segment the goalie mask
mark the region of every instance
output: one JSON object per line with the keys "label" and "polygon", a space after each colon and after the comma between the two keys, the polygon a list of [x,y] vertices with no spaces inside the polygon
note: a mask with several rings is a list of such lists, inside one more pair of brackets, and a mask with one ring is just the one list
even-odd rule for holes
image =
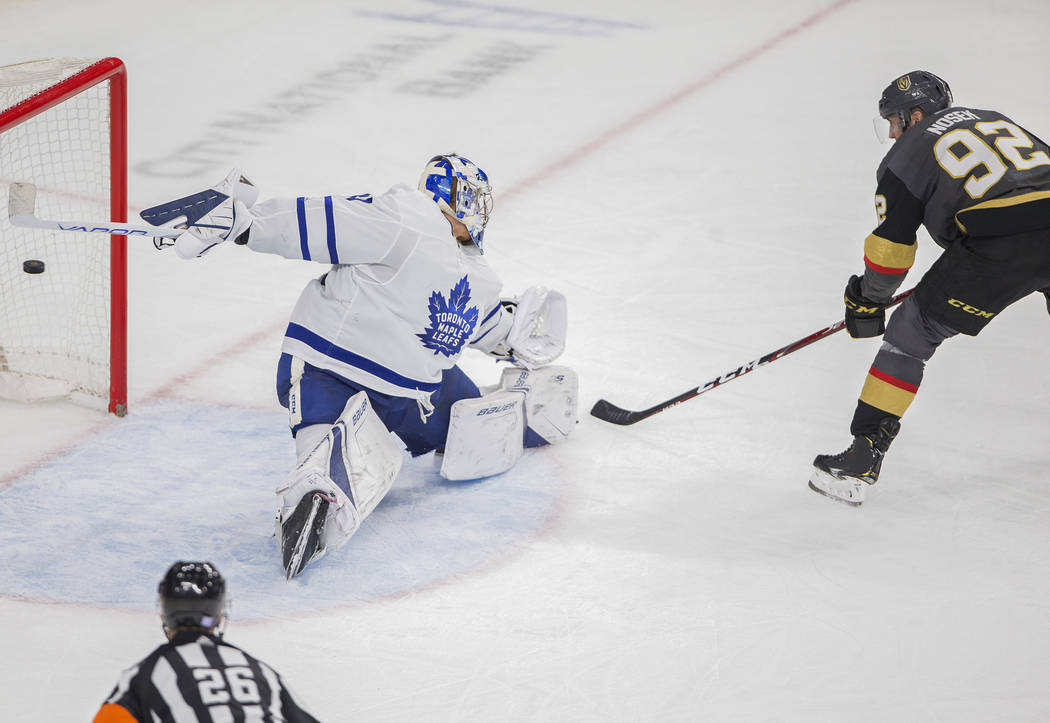
{"label": "goalie mask", "polygon": [[180,627],[192,627],[210,630],[217,628],[225,621],[226,593],[224,578],[210,562],[197,562],[179,561],[172,565],[158,586],[158,603],[165,632]]}
{"label": "goalie mask", "polygon": [[421,175],[418,186],[420,190],[430,195],[442,211],[460,220],[467,228],[471,239],[478,248],[482,248],[484,232],[492,209],[491,188],[486,173],[469,160],[454,153],[432,157]]}

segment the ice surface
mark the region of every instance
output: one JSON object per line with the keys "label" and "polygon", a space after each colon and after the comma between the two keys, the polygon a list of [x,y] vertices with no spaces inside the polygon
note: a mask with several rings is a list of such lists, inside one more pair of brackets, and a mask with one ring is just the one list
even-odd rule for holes
{"label": "ice surface", "polygon": [[[224,247],[193,263],[142,244],[130,248],[130,415],[122,421],[64,403],[0,404],[0,682],[5,720],[86,720],[125,668],[162,640],[152,597],[164,568],[179,556],[211,558],[229,578],[234,608],[228,638],[276,666],[325,721],[1040,721],[1050,719],[1050,492],[1046,486],[1047,316],[1041,299],[1024,299],[978,337],[949,340],[937,354],[875,487],[860,510],[836,505],[805,488],[812,456],[845,448],[854,400],[879,342],[838,335],[630,428],[583,418],[569,443],[531,453],[506,476],[466,485],[443,483],[426,457],[408,462],[392,493],[349,545],[286,584],[271,531],[272,489],[291,463],[291,444],[272,387],[281,333],[302,283],[324,269]],[[1050,136],[1050,109],[1045,100],[1050,5],[1042,1],[931,3],[855,1],[449,3],[444,0],[182,3],[161,12],[128,1],[0,3],[0,65],[47,56],[119,56],[129,65],[132,211],[209,186],[239,165],[266,195],[375,192],[414,178],[434,152],[460,151],[487,169],[496,194],[486,251],[512,293],[539,282],[567,293],[571,334],[564,361],[580,371],[582,410],[601,397],[637,410],[694,387],[838,319],[844,280],[859,269],[862,241],[873,225],[873,170],[884,152],[870,130],[878,93],[897,73],[925,67],[949,79],[959,103],[998,108],[1037,134]],[[482,385],[497,381],[499,368],[480,356],[463,365]],[[912,284],[938,253],[923,233]]]}

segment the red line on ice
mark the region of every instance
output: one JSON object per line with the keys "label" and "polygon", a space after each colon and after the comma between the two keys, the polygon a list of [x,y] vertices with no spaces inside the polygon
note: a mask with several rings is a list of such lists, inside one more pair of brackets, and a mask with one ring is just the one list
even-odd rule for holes
{"label": "red line on ice", "polygon": [[818,11],[767,39],[732,59],[667,97],[642,110],[585,144],[549,164],[501,194],[500,200],[505,201],[528,189],[551,175],[576,164],[618,137],[653,119],[698,92],[707,88],[730,73],[759,58],[785,41],[812,27],[839,10],[858,0],[840,0]]}

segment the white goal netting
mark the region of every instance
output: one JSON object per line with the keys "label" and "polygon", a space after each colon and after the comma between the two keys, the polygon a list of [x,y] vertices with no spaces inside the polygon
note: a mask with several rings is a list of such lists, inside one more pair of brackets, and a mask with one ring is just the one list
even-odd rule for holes
{"label": "white goal netting", "polygon": [[[110,236],[14,227],[8,219],[8,194],[11,182],[30,182],[37,186],[36,216],[48,219],[109,220],[111,178],[109,82],[101,82],[81,90],[31,118],[25,107],[47,89],[93,65],[96,59],[52,59],[0,67],[0,120],[0,173],[0,397],[31,401],[60,397],[104,405],[109,401],[111,380],[111,245]],[[30,274],[22,269],[26,260],[44,261],[44,273]]]}

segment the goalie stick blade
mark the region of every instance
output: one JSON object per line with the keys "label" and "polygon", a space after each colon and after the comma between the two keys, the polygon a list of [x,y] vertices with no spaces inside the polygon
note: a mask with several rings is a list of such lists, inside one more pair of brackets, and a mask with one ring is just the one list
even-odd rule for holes
{"label": "goalie stick blade", "polygon": [[12,182],[9,187],[9,194],[8,205],[9,217],[28,215],[33,215],[35,210],[36,186],[31,183],[19,182]]}
{"label": "goalie stick blade", "polygon": [[594,405],[590,411],[591,415],[603,421],[624,426],[633,424],[649,416],[644,412],[629,411],[612,404],[604,399],[599,399]]}

